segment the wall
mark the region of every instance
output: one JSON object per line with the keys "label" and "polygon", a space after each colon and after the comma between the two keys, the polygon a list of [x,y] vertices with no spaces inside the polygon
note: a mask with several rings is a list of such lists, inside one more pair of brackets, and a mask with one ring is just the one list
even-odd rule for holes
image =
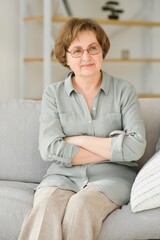
{"label": "wall", "polygon": [[[149,65],[148,64],[148,68],[146,67],[145,75],[147,79],[146,88],[149,92],[153,93],[160,94],[160,63],[153,64],[153,63]],[[160,27],[156,27],[158,28],[151,28],[150,31],[151,38],[149,39],[149,43],[151,46],[151,53],[152,57],[156,58],[160,58]],[[154,5],[151,6],[151,10],[153,14],[150,14],[151,19],[154,21],[159,21],[160,23],[160,16],[159,12],[160,6],[160,1],[158,0],[156,0]]]}
{"label": "wall", "polygon": [[[19,24],[20,20],[19,11],[19,1],[0,0],[0,31],[1,35],[0,44],[0,99],[20,98],[19,68],[20,64],[19,31]],[[160,36],[160,27],[148,28],[119,26],[121,27],[103,25],[107,32],[111,40],[111,48],[108,57],[121,57],[122,50],[127,49],[130,51],[130,57],[151,57],[149,56],[160,58],[160,46],[159,42]],[[138,93],[160,93],[160,83],[159,79],[160,73],[160,63],[154,63],[150,64],[142,63],[104,63],[103,69],[116,76],[126,79],[134,84]],[[160,21],[160,18],[158,10],[160,9],[160,0],[120,0],[121,5],[119,6],[125,9],[125,11],[122,15],[121,19],[151,20]],[[41,98],[43,90],[43,69],[42,63],[26,63],[25,65],[27,82],[25,89],[25,98]],[[104,0],[67,0],[70,4],[75,16],[82,17],[95,17],[100,18],[107,17],[107,13],[102,11],[101,8],[106,1]],[[27,23],[27,30],[29,34],[27,36],[27,50],[25,53],[26,57],[42,57],[43,53],[42,48],[43,43],[42,40],[43,27],[42,23],[38,22],[36,23]],[[64,78],[67,73],[67,70],[58,64],[52,64],[52,81],[58,81]],[[29,4],[29,14],[36,15],[42,14],[42,0],[28,0]],[[55,37],[61,24],[53,25],[52,33]],[[54,4],[53,13],[57,12],[58,14],[64,12]]]}
{"label": "wall", "polygon": [[0,0],[0,55],[0,99],[6,99],[15,98],[19,97],[19,7],[18,0],[11,1],[9,0]]}

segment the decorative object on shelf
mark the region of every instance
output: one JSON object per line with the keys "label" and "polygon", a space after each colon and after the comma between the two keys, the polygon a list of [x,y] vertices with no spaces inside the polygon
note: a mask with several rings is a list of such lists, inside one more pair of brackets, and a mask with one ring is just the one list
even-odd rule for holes
{"label": "decorative object on shelf", "polygon": [[121,52],[121,58],[124,59],[129,59],[130,55],[130,53],[129,49],[122,49]]}
{"label": "decorative object on shelf", "polygon": [[119,14],[123,13],[125,11],[122,9],[117,9],[117,7],[119,4],[119,2],[117,1],[107,1],[103,7],[102,8],[103,11],[110,11],[110,15],[108,15],[108,18],[111,19],[115,19],[115,20],[119,19]]}
{"label": "decorative object on shelf", "polygon": [[63,3],[65,7],[66,11],[68,15],[68,16],[72,16],[73,15],[71,9],[67,0],[62,0]]}
{"label": "decorative object on shelf", "polygon": [[71,16],[73,15],[71,10],[70,3],[69,5],[68,0],[54,0],[52,6],[53,4],[52,9],[52,15],[55,16],[65,16],[63,17]]}

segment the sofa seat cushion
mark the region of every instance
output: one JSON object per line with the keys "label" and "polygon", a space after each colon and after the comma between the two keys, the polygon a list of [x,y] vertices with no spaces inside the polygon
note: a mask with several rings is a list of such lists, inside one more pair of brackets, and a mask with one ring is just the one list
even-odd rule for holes
{"label": "sofa seat cushion", "polygon": [[157,240],[155,239],[160,239],[160,230],[159,226],[160,218],[160,208],[149,210],[143,212],[133,213],[131,210],[130,204],[126,205],[125,205],[120,209],[115,210],[114,212],[109,215],[107,219],[103,223],[101,231],[97,240],[131,240],[140,239],[138,240],[152,239]]}
{"label": "sofa seat cushion", "polygon": [[38,184],[9,181],[0,181],[0,239],[3,240],[17,240],[21,227],[23,221],[27,213],[32,207],[33,202],[34,190]]}

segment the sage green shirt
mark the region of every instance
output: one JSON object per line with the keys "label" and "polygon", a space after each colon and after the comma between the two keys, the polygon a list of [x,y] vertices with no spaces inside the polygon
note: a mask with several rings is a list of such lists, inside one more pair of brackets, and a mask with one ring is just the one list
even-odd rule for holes
{"label": "sage green shirt", "polygon": [[[77,192],[88,184],[94,184],[115,203],[122,205],[129,201],[131,187],[135,178],[137,169],[137,165],[136,161],[143,155],[146,143],[145,138],[145,133],[144,124],[140,110],[135,88],[127,81],[121,80],[102,72],[102,83],[97,95],[94,98],[91,114],[83,96],[74,89],[71,79],[72,73],[63,81],[51,84],[44,92],[41,108],[39,143],[39,147],[42,158],[46,161],[53,161],[38,188],[46,186],[57,186],[63,189],[69,189]],[[101,137],[112,137],[112,155],[109,161],[98,163],[72,166],[71,160],[80,148],[63,140],[64,136],[75,136],[78,135],[85,135]]]}

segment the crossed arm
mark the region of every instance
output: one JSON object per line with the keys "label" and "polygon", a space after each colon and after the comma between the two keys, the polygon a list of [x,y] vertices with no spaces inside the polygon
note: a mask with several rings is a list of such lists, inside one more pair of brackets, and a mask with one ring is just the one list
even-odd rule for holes
{"label": "crossed arm", "polygon": [[73,157],[72,161],[72,165],[78,165],[92,163],[104,161],[109,160],[111,156],[111,138],[104,138],[89,136],[74,136],[72,137],[66,137],[64,140],[69,143],[74,144],[79,147],[79,150],[77,154]]}

